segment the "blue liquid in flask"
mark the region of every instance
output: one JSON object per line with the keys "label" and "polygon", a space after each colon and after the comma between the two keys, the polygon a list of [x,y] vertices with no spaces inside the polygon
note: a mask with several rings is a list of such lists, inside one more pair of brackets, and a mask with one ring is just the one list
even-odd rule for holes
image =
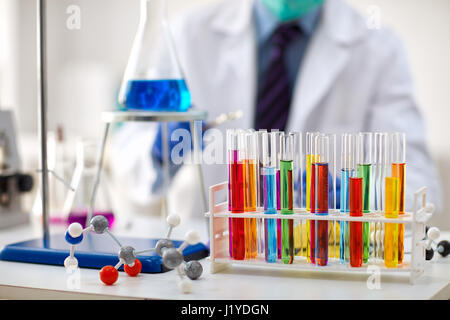
{"label": "blue liquid in flask", "polygon": [[172,79],[167,80],[130,80],[127,85],[126,98],[126,107],[129,109],[143,110],[160,111],[187,111],[191,104],[191,95],[184,80]]}

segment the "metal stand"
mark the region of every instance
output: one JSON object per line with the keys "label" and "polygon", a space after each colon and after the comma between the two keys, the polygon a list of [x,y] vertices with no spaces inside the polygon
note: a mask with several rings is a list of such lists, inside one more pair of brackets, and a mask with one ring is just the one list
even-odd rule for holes
{"label": "metal stand", "polygon": [[46,41],[45,18],[46,0],[38,0],[37,3],[37,93],[38,97],[37,101],[39,120],[39,133],[41,149],[41,184],[42,214],[43,238],[45,243],[49,238],[49,218],[48,211],[49,207],[48,190],[48,177],[47,154],[47,112],[46,77]]}
{"label": "metal stand", "polygon": [[167,198],[167,192],[170,180],[169,161],[169,139],[167,129],[167,122],[190,122],[193,144],[194,163],[197,167],[197,169],[201,190],[203,206],[205,212],[208,207],[204,184],[203,173],[201,165],[201,161],[197,161],[200,150],[198,144],[197,130],[195,130],[195,121],[205,120],[207,115],[206,111],[193,110],[185,112],[141,112],[117,111],[103,112],[101,121],[105,122],[105,129],[101,146],[99,150],[96,175],[90,200],[87,218],[87,223],[92,218],[98,186],[100,181],[101,172],[103,165],[104,152],[111,123],[128,122],[162,122],[162,136],[163,170],[164,181],[163,190],[164,196],[163,200],[166,217],[169,213]]}

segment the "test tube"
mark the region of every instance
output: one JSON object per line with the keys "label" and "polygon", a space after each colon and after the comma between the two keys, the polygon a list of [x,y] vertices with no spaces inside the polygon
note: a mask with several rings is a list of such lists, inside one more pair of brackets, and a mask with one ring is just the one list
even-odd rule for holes
{"label": "test tube", "polygon": [[[294,185],[293,176],[294,143],[294,136],[291,134],[280,136],[280,149],[281,153],[280,164],[280,192],[281,214],[288,215],[293,215],[293,196],[294,198],[293,189]],[[282,247],[281,258],[283,263],[288,264],[293,263],[294,255],[293,219],[281,219],[281,237]]]}
{"label": "test tube", "polygon": [[[262,169],[263,169],[263,158],[262,137],[264,133],[268,133],[266,129],[261,129],[257,131],[257,144],[256,148],[257,152],[257,166],[256,170],[257,180],[257,207],[263,210],[264,206],[264,177]],[[257,219],[258,239],[258,252],[262,254],[265,252],[265,246],[264,241],[265,239],[263,218],[259,218]]]}
{"label": "test tube", "polygon": [[314,163],[314,138],[320,133],[316,132],[307,132],[306,135],[306,207],[307,211],[311,212],[311,192],[313,187],[312,182],[312,172],[311,174],[312,167],[312,163]]}
{"label": "test tube", "polygon": [[264,177],[262,169],[264,165],[263,162],[264,157],[263,150],[263,137],[264,133],[268,133],[266,129],[261,129],[257,131],[256,132],[256,140],[257,172],[257,176],[259,179],[259,181],[257,181],[258,192],[257,193],[257,207],[262,208],[264,208],[264,189],[263,187]]}
{"label": "test tube", "polygon": [[[245,191],[244,198],[244,212],[255,212],[257,203],[256,164],[256,146],[257,136],[255,131],[248,130],[243,134],[245,141],[245,158],[243,162],[244,164],[244,187]],[[256,218],[244,218],[245,224],[245,239],[246,259],[253,259],[257,257],[257,223]]]}
{"label": "test tube", "polygon": [[[262,168],[263,178],[263,189],[264,213],[269,215],[277,213],[276,201],[277,197],[276,181],[277,161],[277,139],[278,135],[273,132],[269,133],[266,132],[262,134],[262,150],[263,158],[262,156],[263,164]],[[269,218],[264,218],[265,250],[265,261],[272,263],[276,262],[278,257],[277,248],[277,219]]]}
{"label": "test tube", "polygon": [[[336,168],[337,168],[336,161],[336,149],[337,145],[336,140],[336,134],[329,134],[330,144],[330,157],[328,167],[328,195],[329,193],[328,202],[328,209],[330,210],[336,211],[337,207],[337,200],[336,179],[337,175]],[[329,233],[328,240],[328,258],[339,258],[339,250],[335,248],[338,244],[338,240],[339,228],[337,221],[328,221],[328,229]]]}
{"label": "test tube", "polygon": [[303,205],[304,200],[303,191],[303,178],[302,174],[303,168],[303,153],[302,132],[289,132],[293,136],[294,150],[293,170],[294,186],[294,206],[301,208]]}
{"label": "test tube", "polygon": [[[385,180],[384,177],[384,164],[385,140],[385,133],[377,132],[374,135],[374,169],[373,167],[374,175],[373,173],[374,181],[374,210],[379,213],[383,211],[384,199],[383,193]],[[372,237],[374,246],[373,252],[374,258],[384,258],[382,240],[383,224],[380,222],[374,222],[374,229],[372,233]]]}
{"label": "test tube", "polygon": [[[385,175],[384,198],[384,210],[386,218],[397,218],[399,213],[399,199],[398,195],[399,185],[399,177],[393,176],[392,163],[393,141],[393,136],[389,134],[384,135],[385,141],[384,166]],[[386,267],[391,268],[398,266],[398,223],[385,223],[384,238],[384,262]]]}
{"label": "test tube", "polygon": [[[237,150],[233,150],[231,146],[232,136],[234,133],[234,129],[228,129],[226,132],[227,155],[228,175],[228,211],[231,212],[231,164],[236,158],[236,162],[238,157],[237,155],[238,151]],[[229,254],[231,258],[232,256],[232,219],[230,218],[228,219],[229,227]]]}
{"label": "test tube", "polygon": [[[392,134],[392,151],[393,149],[392,158],[392,176],[398,178],[398,214],[402,216],[405,212],[405,178],[406,156],[406,134],[397,132]],[[398,264],[402,264],[404,256],[404,234],[405,224],[398,224]]]}
{"label": "test tube", "polygon": [[[281,149],[280,140],[283,135],[284,137],[284,132],[278,131],[273,131],[277,138],[276,145],[276,154],[277,160],[276,158],[277,168],[276,174],[277,194],[277,210],[281,210],[281,206],[280,185],[280,165]],[[278,253],[278,258],[281,259],[281,250],[282,246],[281,241],[281,219],[277,219],[277,231]]]}
{"label": "test tube", "polygon": [[[371,187],[372,179],[372,166],[373,160],[372,156],[373,146],[373,133],[369,132],[362,132],[357,135],[356,155],[357,169],[357,177],[362,178],[363,198],[363,213],[370,213],[370,208]],[[370,222],[363,222],[363,262],[367,263],[370,253]]]}
{"label": "test tube", "polygon": [[[243,213],[245,208],[244,203],[245,192],[244,185],[244,165],[243,160],[245,159],[244,134],[241,130],[228,130],[227,135],[228,141],[227,146],[229,158],[230,173],[229,174],[229,182],[231,209],[231,213]],[[236,260],[241,260],[245,259],[245,225],[244,218],[231,218],[231,227],[229,231],[229,235],[231,239],[231,257]]]}
{"label": "test tube", "polygon": [[[307,212],[311,212],[311,202],[314,202],[314,183],[312,183],[314,180],[312,172],[312,165],[315,161],[314,150],[314,140],[315,136],[319,134],[318,132],[307,132],[306,135],[306,195],[305,199]],[[306,220],[306,253],[307,261],[314,263],[314,256],[312,261],[311,257],[316,255],[311,249],[311,241],[315,241],[314,238],[311,238],[311,230],[313,230],[313,235],[315,231],[315,227],[314,220]]]}
{"label": "test tube", "polygon": [[[361,267],[363,262],[363,248],[364,244],[363,235],[363,222],[350,221],[350,226],[349,255],[350,267]],[[362,177],[349,177],[349,212],[350,216],[355,217],[359,217],[363,215],[363,186],[364,182]]]}
{"label": "test tube", "polygon": [[[293,194],[293,199],[294,207],[302,208],[303,200],[303,178],[302,174],[303,170],[303,155],[302,132],[289,132],[293,137],[294,149],[293,172],[294,189]],[[294,220],[294,255],[298,256],[302,255],[303,240],[302,234],[303,226],[301,220]]]}
{"label": "test tube", "polygon": [[[332,135],[321,134],[315,137],[315,151],[316,161],[312,165],[312,172],[314,172],[314,182],[315,186],[314,191],[315,202],[314,209],[312,204],[311,211],[318,215],[328,215],[329,203],[329,163],[332,158],[330,155],[330,148]],[[323,266],[327,265],[328,259],[328,220],[317,220],[315,223],[315,264],[319,266]]]}
{"label": "test tube", "polygon": [[[355,175],[355,150],[356,138],[354,134],[348,133],[343,133],[341,136],[341,179],[340,202],[340,213],[345,215],[349,213],[349,179]],[[347,221],[340,221],[340,253],[339,258],[341,263],[349,262],[349,225]]]}

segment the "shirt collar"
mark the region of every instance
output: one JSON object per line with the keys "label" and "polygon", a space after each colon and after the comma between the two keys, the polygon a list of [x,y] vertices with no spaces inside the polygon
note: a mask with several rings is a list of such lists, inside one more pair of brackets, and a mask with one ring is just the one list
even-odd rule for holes
{"label": "shirt collar", "polygon": [[[270,36],[276,28],[280,23],[277,19],[261,1],[262,0],[256,0],[254,3],[254,15],[256,24],[258,43],[264,43]],[[301,29],[307,36],[311,36],[315,28],[319,18],[322,5],[318,7],[310,11],[310,12],[298,19],[298,24]]]}

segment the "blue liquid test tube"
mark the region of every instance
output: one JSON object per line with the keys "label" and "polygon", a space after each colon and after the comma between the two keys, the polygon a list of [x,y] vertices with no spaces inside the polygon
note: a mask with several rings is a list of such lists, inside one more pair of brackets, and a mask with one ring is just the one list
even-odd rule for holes
{"label": "blue liquid test tube", "polygon": [[[263,166],[262,170],[263,178],[263,189],[264,213],[269,215],[277,213],[276,172],[277,172],[276,165],[276,149],[277,135],[275,132],[269,133],[265,132],[262,134]],[[278,257],[277,246],[277,219],[271,218],[264,218],[265,234],[265,260],[270,263],[276,262]]]}

